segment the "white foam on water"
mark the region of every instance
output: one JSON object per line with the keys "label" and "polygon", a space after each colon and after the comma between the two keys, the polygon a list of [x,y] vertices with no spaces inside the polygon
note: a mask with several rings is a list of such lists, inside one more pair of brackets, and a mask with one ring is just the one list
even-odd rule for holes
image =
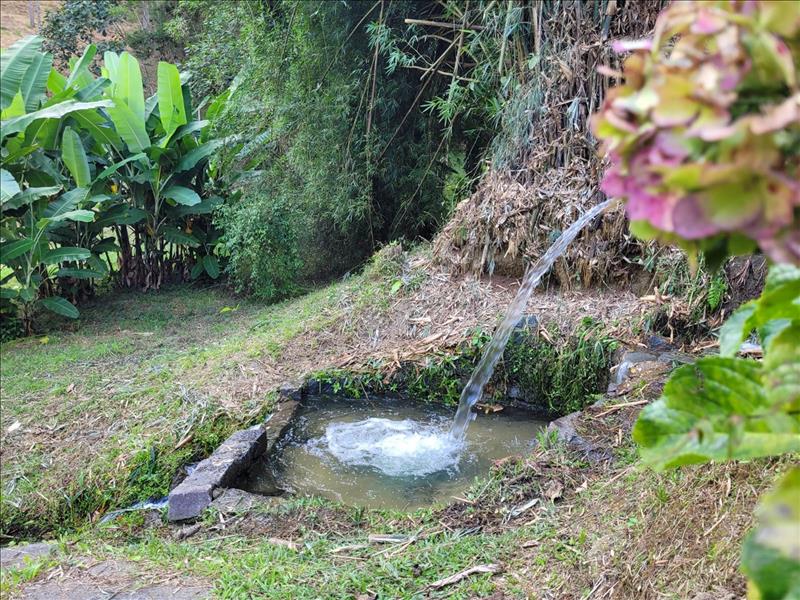
{"label": "white foam on water", "polygon": [[357,422],[334,422],[327,425],[324,436],[308,441],[307,448],[320,456],[329,455],[345,465],[372,467],[389,476],[408,477],[421,477],[441,471],[456,471],[464,442],[449,435],[446,424],[425,424],[411,419],[397,420],[382,418],[368,418]]}

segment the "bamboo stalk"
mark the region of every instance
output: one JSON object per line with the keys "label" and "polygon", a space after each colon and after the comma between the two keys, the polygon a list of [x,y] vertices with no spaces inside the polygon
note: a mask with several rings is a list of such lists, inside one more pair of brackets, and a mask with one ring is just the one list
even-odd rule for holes
{"label": "bamboo stalk", "polygon": [[453,30],[464,29],[468,29],[478,31],[482,31],[486,29],[484,26],[476,25],[472,24],[466,25],[455,23],[415,19],[407,18],[403,20],[405,24],[415,25],[421,25],[444,28]]}

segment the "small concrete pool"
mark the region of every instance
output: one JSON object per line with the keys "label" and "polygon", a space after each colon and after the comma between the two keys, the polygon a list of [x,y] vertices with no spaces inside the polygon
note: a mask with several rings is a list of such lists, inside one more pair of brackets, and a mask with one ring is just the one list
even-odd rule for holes
{"label": "small concrete pool", "polygon": [[317,495],[359,507],[411,510],[440,502],[448,502],[465,491],[477,477],[487,474],[494,460],[529,451],[539,431],[548,423],[533,419],[530,413],[507,408],[499,412],[477,415],[463,440],[448,435],[455,408],[410,403],[406,400],[383,398],[357,401],[331,397],[312,396],[305,399],[295,418],[271,453],[258,459],[234,486],[250,492],[271,495],[284,492],[300,495]]}

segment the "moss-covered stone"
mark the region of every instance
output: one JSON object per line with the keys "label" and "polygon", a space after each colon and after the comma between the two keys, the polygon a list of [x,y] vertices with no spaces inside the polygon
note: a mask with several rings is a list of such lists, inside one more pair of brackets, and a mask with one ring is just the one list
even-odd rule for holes
{"label": "moss-covered stone", "polygon": [[[608,372],[616,342],[604,333],[602,325],[586,319],[572,335],[562,336],[554,327],[547,337],[540,336],[536,328],[521,329],[513,336],[484,393],[495,403],[523,406],[547,418],[554,418],[582,408],[593,400],[593,395],[603,391],[608,381]],[[480,357],[482,350],[491,337],[481,330],[475,330],[472,335],[452,352],[431,354],[423,363],[407,362],[391,372],[383,362],[372,362],[360,371],[332,370],[317,372],[308,381],[310,393],[331,394],[360,399],[371,394],[389,394],[420,401],[456,405],[463,389]]]}

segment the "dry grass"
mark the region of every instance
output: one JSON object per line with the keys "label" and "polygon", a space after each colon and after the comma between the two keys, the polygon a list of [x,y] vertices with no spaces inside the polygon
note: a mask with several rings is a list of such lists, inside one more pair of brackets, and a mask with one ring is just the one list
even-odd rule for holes
{"label": "dry grass", "polygon": [[[588,118],[597,109],[611,81],[597,72],[597,66],[620,62],[610,49],[610,39],[643,36],[652,29],[661,1],[620,5],[610,20],[608,35],[603,32],[603,18],[595,16],[590,8],[578,6],[544,10],[540,5],[537,36],[542,42],[541,59],[506,110],[507,131],[501,134],[495,164],[474,194],[459,204],[454,215],[435,241],[434,252],[437,262],[458,273],[495,273],[520,276],[527,262],[541,255],[557,235],[600,199],[599,182],[603,168],[588,126]],[[553,269],[557,280],[565,288],[622,280],[628,275],[624,256],[638,253],[638,245],[629,241],[624,215],[620,209],[602,218],[597,226],[587,228]]]}

